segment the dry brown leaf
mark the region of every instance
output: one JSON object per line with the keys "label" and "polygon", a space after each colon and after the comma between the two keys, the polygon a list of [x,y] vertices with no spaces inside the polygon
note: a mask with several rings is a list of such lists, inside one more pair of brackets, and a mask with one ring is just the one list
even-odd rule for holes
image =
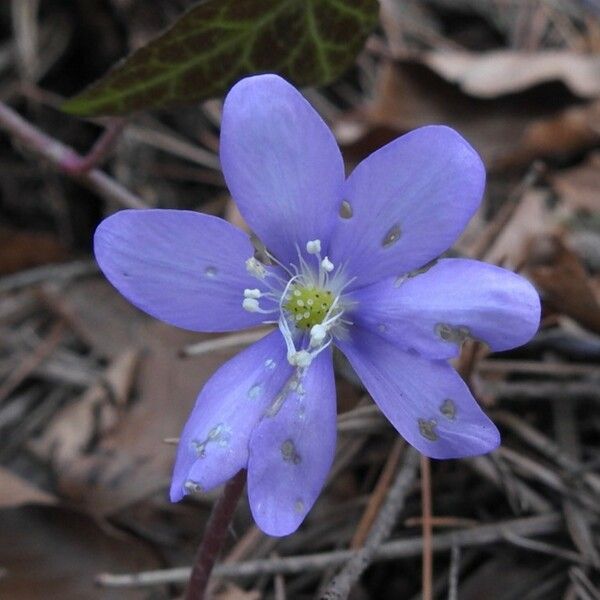
{"label": "dry brown leaf", "polygon": [[529,249],[527,265],[527,271],[541,293],[545,305],[558,313],[569,316],[591,331],[600,334],[600,304],[596,297],[588,274],[575,253],[568,248],[557,235],[548,234],[539,236],[532,240]]}
{"label": "dry brown leaf", "polygon": [[61,478],[68,478],[69,471],[73,469],[73,464],[80,459],[82,454],[86,454],[94,440],[106,434],[117,425],[119,416],[117,407],[125,404],[133,382],[133,376],[139,360],[139,351],[126,349],[108,368],[102,381],[96,383],[78,398],[55,414],[41,436],[32,440],[28,447],[42,459],[52,456],[52,463]]}
{"label": "dry brown leaf", "polygon": [[215,600],[260,600],[262,596],[259,591],[255,590],[246,591],[233,584],[228,584],[223,590],[215,595]]}
{"label": "dry brown leaf", "polygon": [[592,213],[600,213],[600,152],[593,152],[584,163],[575,167],[554,173],[550,178],[552,186],[561,197],[563,203],[573,211],[588,211]]}
{"label": "dry brown leaf", "polygon": [[0,509],[15,507],[27,504],[55,504],[56,498],[50,494],[42,490],[16,474],[1,466],[0,467]]}
{"label": "dry brown leaf", "polygon": [[445,79],[457,84],[465,93],[481,98],[492,98],[502,95],[516,93],[546,82],[561,81],[576,95],[585,98],[597,98],[600,94],[600,56],[561,51],[526,52],[508,50],[497,50],[492,52],[478,53],[459,51],[428,52],[420,57],[421,61]]}
{"label": "dry brown leaf", "polygon": [[527,256],[527,243],[532,237],[546,232],[555,226],[553,216],[547,205],[548,194],[544,191],[537,189],[531,189],[523,195],[510,220],[484,255],[483,260],[495,264],[501,265],[512,270],[520,268]]}
{"label": "dry brown leaf", "polygon": [[118,539],[108,535],[90,518],[72,510],[52,507],[24,507],[19,509],[0,510],[0,529],[4,543],[0,543],[0,564],[5,571],[0,580],[0,598],[14,600],[50,599],[73,600],[89,600],[96,597],[105,600],[143,599],[148,597],[146,590],[111,589],[99,590],[94,582],[97,573],[105,571],[135,571],[158,568],[158,562],[146,545],[123,536]]}
{"label": "dry brown leaf", "polygon": [[528,163],[537,158],[556,156],[563,157],[578,153],[593,147],[600,142],[600,100],[586,105],[571,107],[550,118],[537,119],[526,127],[513,154],[498,160],[496,165],[500,168],[506,168]]}
{"label": "dry brown leaf", "polygon": [[419,64],[403,62],[388,62],[381,65],[373,99],[358,111],[345,115],[334,127],[348,161],[356,163],[378,147],[407,131],[427,124],[446,124],[456,129],[478,150],[490,172],[527,166],[538,158],[566,156],[591,148],[600,141],[600,105],[597,101],[586,105],[563,108],[566,99],[549,103],[547,96],[533,91],[523,95],[484,100],[464,94],[459,88],[444,80],[426,67]]}
{"label": "dry brown leaf", "polygon": [[26,269],[50,263],[64,261],[68,256],[67,250],[59,241],[57,237],[49,233],[21,231],[3,226],[0,229],[0,238],[2,242],[0,246],[0,275],[11,274]]}
{"label": "dry brown leaf", "polygon": [[207,337],[170,327],[148,317],[124,301],[108,283],[98,278],[75,284],[63,298],[66,309],[78,328],[84,332],[97,353],[114,357],[134,343],[136,349],[143,352],[136,379],[134,400],[129,409],[120,416],[117,427],[99,439],[91,453],[81,454],[65,469],[55,464],[60,492],[96,515],[111,514],[156,492],[162,492],[165,500],[176,448],[163,442],[165,438],[177,437],[194,403],[201,386],[226,358],[236,351],[214,352],[197,357],[181,358],[180,351],[183,347]]}

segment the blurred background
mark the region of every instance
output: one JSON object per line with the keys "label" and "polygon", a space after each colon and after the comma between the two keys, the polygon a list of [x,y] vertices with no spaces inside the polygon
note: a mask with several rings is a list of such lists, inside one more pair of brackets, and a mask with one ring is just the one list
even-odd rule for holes
{"label": "blurred background", "polygon": [[[181,0],[6,0],[0,4],[0,101],[38,129],[85,156],[103,131],[114,132],[98,175],[67,173],[12,134],[5,115],[0,115],[0,596],[1,600],[112,598],[160,600],[181,597],[186,574],[162,570],[189,565],[216,494],[197,496],[174,506],[166,500],[176,439],[201,386],[220,364],[246,344],[248,339],[190,334],[153,321],[123,301],[98,272],[90,252],[93,232],[101,217],[129,206],[184,208],[222,216],[243,227],[219,171],[218,147],[221,100],[215,99],[179,109],[141,112],[125,119],[77,119],[57,108],[132,50],[141,47],[179,17],[192,3]],[[375,557],[350,594],[352,599],[421,599],[423,566],[433,548],[433,569],[426,598],[473,600],[600,599],[600,386],[600,3],[596,0],[381,0],[381,19],[351,69],[327,87],[306,89],[306,95],[335,131],[349,170],[368,154],[409,129],[439,122],[456,128],[481,154],[489,172],[485,202],[451,254],[484,260],[519,272],[535,284],[544,302],[541,330],[527,346],[492,356],[479,344],[467,341],[456,366],[503,433],[503,446],[491,455],[467,460],[423,463],[397,512],[391,539],[401,544]],[[282,539],[267,538],[253,526],[245,498],[237,511],[223,558],[230,568],[218,572],[212,590],[222,600],[316,598],[345,560],[335,552],[362,547],[374,527],[405,450],[393,430],[341,362],[338,366],[339,437],[336,461],[326,488],[298,534]],[[277,557],[308,556],[294,572],[284,571]],[[98,575],[155,572],[143,583]],[[107,182],[119,182],[119,194],[106,194]],[[250,559],[261,567],[242,568]]]}

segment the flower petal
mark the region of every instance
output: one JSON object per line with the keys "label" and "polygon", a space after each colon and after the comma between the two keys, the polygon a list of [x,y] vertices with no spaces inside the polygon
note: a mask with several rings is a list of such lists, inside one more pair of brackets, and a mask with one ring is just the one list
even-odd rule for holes
{"label": "flower petal", "polygon": [[470,456],[486,453],[496,448],[500,441],[498,430],[483,412],[460,377],[446,362],[429,360],[403,351],[369,331],[353,328],[350,341],[338,342],[339,347],[346,356],[381,410],[403,437],[426,456],[443,459]]}
{"label": "flower petal", "polygon": [[94,249],[97,261],[107,278],[130,302],[149,314],[172,325],[195,331],[226,331],[255,326],[264,321],[264,315],[246,312],[242,307],[244,288],[257,288],[257,281],[246,272],[245,261],[253,255],[253,249],[248,236],[228,223],[215,217],[190,211],[189,210],[122,210],[105,219],[97,228],[94,239]]}
{"label": "flower petal", "polygon": [[352,287],[362,287],[388,276],[398,276],[422,266],[448,249],[457,238],[475,212],[482,197],[485,181],[485,169],[478,154],[457,132],[445,126],[428,126],[413,131],[399,138],[372,154],[359,164],[347,181],[344,198],[349,204],[351,218],[338,217],[338,224],[332,236],[329,254],[334,264],[347,262],[349,274],[358,277]]}
{"label": "flower petal", "polygon": [[251,431],[292,374],[292,369],[286,358],[286,348],[279,330],[272,332],[224,364],[209,380],[200,393],[180,438],[171,486],[171,501],[178,501],[196,486],[205,491],[220,485],[248,464],[248,443]]}
{"label": "flower petal", "polygon": [[221,129],[220,155],[223,172],[229,189],[247,223],[282,263],[296,262],[296,245],[303,249],[309,240],[320,239],[324,253],[341,202],[344,179],[343,161],[333,134],[313,108],[294,87],[276,75],[263,75],[245,78],[234,86],[225,100]]}
{"label": "flower petal", "polygon": [[316,500],[324,484],[334,457],[336,434],[336,413],[335,390],[331,355],[330,351],[324,351],[315,358],[302,380],[300,393],[291,391],[278,412],[272,416],[266,416],[252,433],[248,469],[248,492],[251,509],[257,525],[267,534],[277,536],[288,535],[297,529]]}
{"label": "flower petal", "polygon": [[424,273],[404,279],[390,278],[353,292],[352,296],[357,302],[357,309],[352,318],[354,322],[375,332],[401,348],[410,349],[430,358],[447,359],[458,355],[461,344],[468,336],[487,343],[493,351],[505,350],[525,344],[538,330],[540,315],[540,299],[533,286],[523,277],[497,266],[466,259],[443,259]]}

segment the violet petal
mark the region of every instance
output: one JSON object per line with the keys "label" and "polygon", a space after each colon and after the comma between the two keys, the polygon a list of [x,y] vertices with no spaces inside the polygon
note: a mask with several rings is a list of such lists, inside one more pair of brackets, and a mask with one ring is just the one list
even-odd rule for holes
{"label": "violet petal", "polygon": [[248,464],[248,440],[252,430],[292,373],[292,369],[286,359],[286,348],[279,332],[275,330],[228,361],[215,372],[202,389],[183,430],[178,447],[171,488],[171,501],[178,501],[187,493],[186,484],[207,491],[223,483]]}
{"label": "violet petal", "polygon": [[283,264],[296,260],[296,246],[303,249],[309,240],[321,239],[324,254],[340,203],[344,179],[344,166],[339,149],[332,133],[314,109],[294,87],[276,75],[263,75],[243,79],[232,88],[225,101],[221,129],[220,155],[223,172],[228,186],[243,216],[251,228]]}
{"label": "violet petal", "polygon": [[525,344],[537,331],[540,318],[540,300],[534,287],[523,277],[497,266],[466,259],[443,259],[425,272],[405,279],[389,278],[354,292],[352,296],[357,302],[357,308],[352,318],[356,324],[370,329],[401,348],[414,350],[424,356],[437,359],[448,359],[458,355],[462,342],[470,337],[487,343],[493,351],[502,351]]}
{"label": "violet petal", "polygon": [[389,276],[398,276],[422,266],[449,248],[462,231],[478,207],[482,197],[485,181],[485,169],[478,154],[457,132],[445,126],[427,126],[413,131],[384,146],[361,162],[350,176],[346,184],[344,197],[352,216],[348,218],[338,216],[338,224],[332,235],[329,255],[334,264],[347,264],[349,276],[357,276],[352,288],[359,288]]}
{"label": "violet petal", "polygon": [[481,409],[460,376],[445,361],[433,361],[401,350],[370,331],[353,328],[350,340],[339,342],[339,346],[386,417],[409,443],[427,456],[441,459],[456,458],[483,454],[496,448],[500,441],[498,430]]}
{"label": "violet petal", "polygon": [[155,209],[151,210],[122,210],[105,219],[97,228],[94,239],[94,250],[98,264],[110,282],[134,305],[156,318],[175,326],[195,331],[227,331],[256,326],[264,320],[264,315],[248,312],[242,308],[244,288],[257,288],[257,280],[246,273],[245,260],[253,255],[253,248],[247,235],[221,219],[192,211]]}
{"label": "violet petal", "polygon": [[336,434],[336,404],[331,352],[327,349],[315,358],[305,374],[298,392],[290,391],[278,412],[272,416],[266,416],[253,431],[250,443],[250,455],[248,467],[248,493],[253,516],[258,526],[267,534],[277,536],[288,535],[297,529],[316,500],[324,484],[334,457]]}

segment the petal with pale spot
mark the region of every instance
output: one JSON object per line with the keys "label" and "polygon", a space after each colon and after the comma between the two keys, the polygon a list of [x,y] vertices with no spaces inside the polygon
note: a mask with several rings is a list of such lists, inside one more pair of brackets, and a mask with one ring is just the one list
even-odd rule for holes
{"label": "petal with pale spot", "polygon": [[242,306],[244,289],[257,287],[258,282],[246,272],[245,262],[254,252],[249,236],[223,220],[209,215],[183,210],[152,209],[148,210],[122,210],[105,219],[97,228],[94,239],[94,251],[98,263],[107,278],[131,303],[154,317],[172,325],[190,330],[210,332],[235,330],[259,325],[264,319],[264,315],[246,312]]}
{"label": "petal with pale spot", "polygon": [[289,535],[297,529],[316,500],[324,484],[334,457],[336,434],[336,404],[331,352],[327,350],[320,353],[313,361],[296,389],[290,389],[281,407],[275,414],[265,417],[252,433],[248,469],[248,491],[250,504],[255,521],[266,534],[277,536]]}
{"label": "petal with pale spot", "polygon": [[378,406],[402,436],[412,445],[428,457],[442,459],[466,457],[486,453],[496,448],[500,441],[498,430],[481,409],[460,376],[444,361],[433,361],[401,350],[376,334],[364,329],[353,328],[349,339],[338,344]]}
{"label": "petal with pale spot", "polygon": [[188,491],[186,484],[207,491],[223,483],[248,464],[248,445],[251,432],[291,375],[292,369],[286,360],[286,347],[278,330],[269,334],[225,363],[208,381],[200,393],[180,438],[171,486],[171,501],[179,501]]}
{"label": "petal with pale spot", "polygon": [[337,217],[337,226],[332,235],[329,254],[334,264],[345,264],[350,277],[357,277],[351,287],[360,288],[389,276],[399,276],[422,266],[448,249],[458,237],[479,206],[484,191],[485,171],[482,161],[476,152],[456,131],[444,126],[427,126],[412,131],[386,145],[369,156],[358,165],[346,182],[344,197],[352,212],[351,218]]}
{"label": "petal with pale spot", "polygon": [[323,254],[327,253],[327,246],[341,200],[345,176],[343,160],[333,134],[314,109],[294,87],[278,76],[269,74],[245,78],[235,85],[225,99],[221,128],[220,155],[223,172],[230,191],[247,223],[283,264],[297,261],[297,248],[303,249],[309,240],[321,239]]}
{"label": "petal with pale spot", "polygon": [[445,359],[457,356],[462,342],[470,337],[487,343],[493,351],[502,351],[519,346],[529,341],[538,329],[540,317],[540,300],[535,288],[523,277],[500,267],[468,259],[443,259],[423,273],[407,278],[388,278],[356,291],[351,295],[357,306],[352,319],[356,324],[370,329],[401,348],[410,349],[430,358]]}

